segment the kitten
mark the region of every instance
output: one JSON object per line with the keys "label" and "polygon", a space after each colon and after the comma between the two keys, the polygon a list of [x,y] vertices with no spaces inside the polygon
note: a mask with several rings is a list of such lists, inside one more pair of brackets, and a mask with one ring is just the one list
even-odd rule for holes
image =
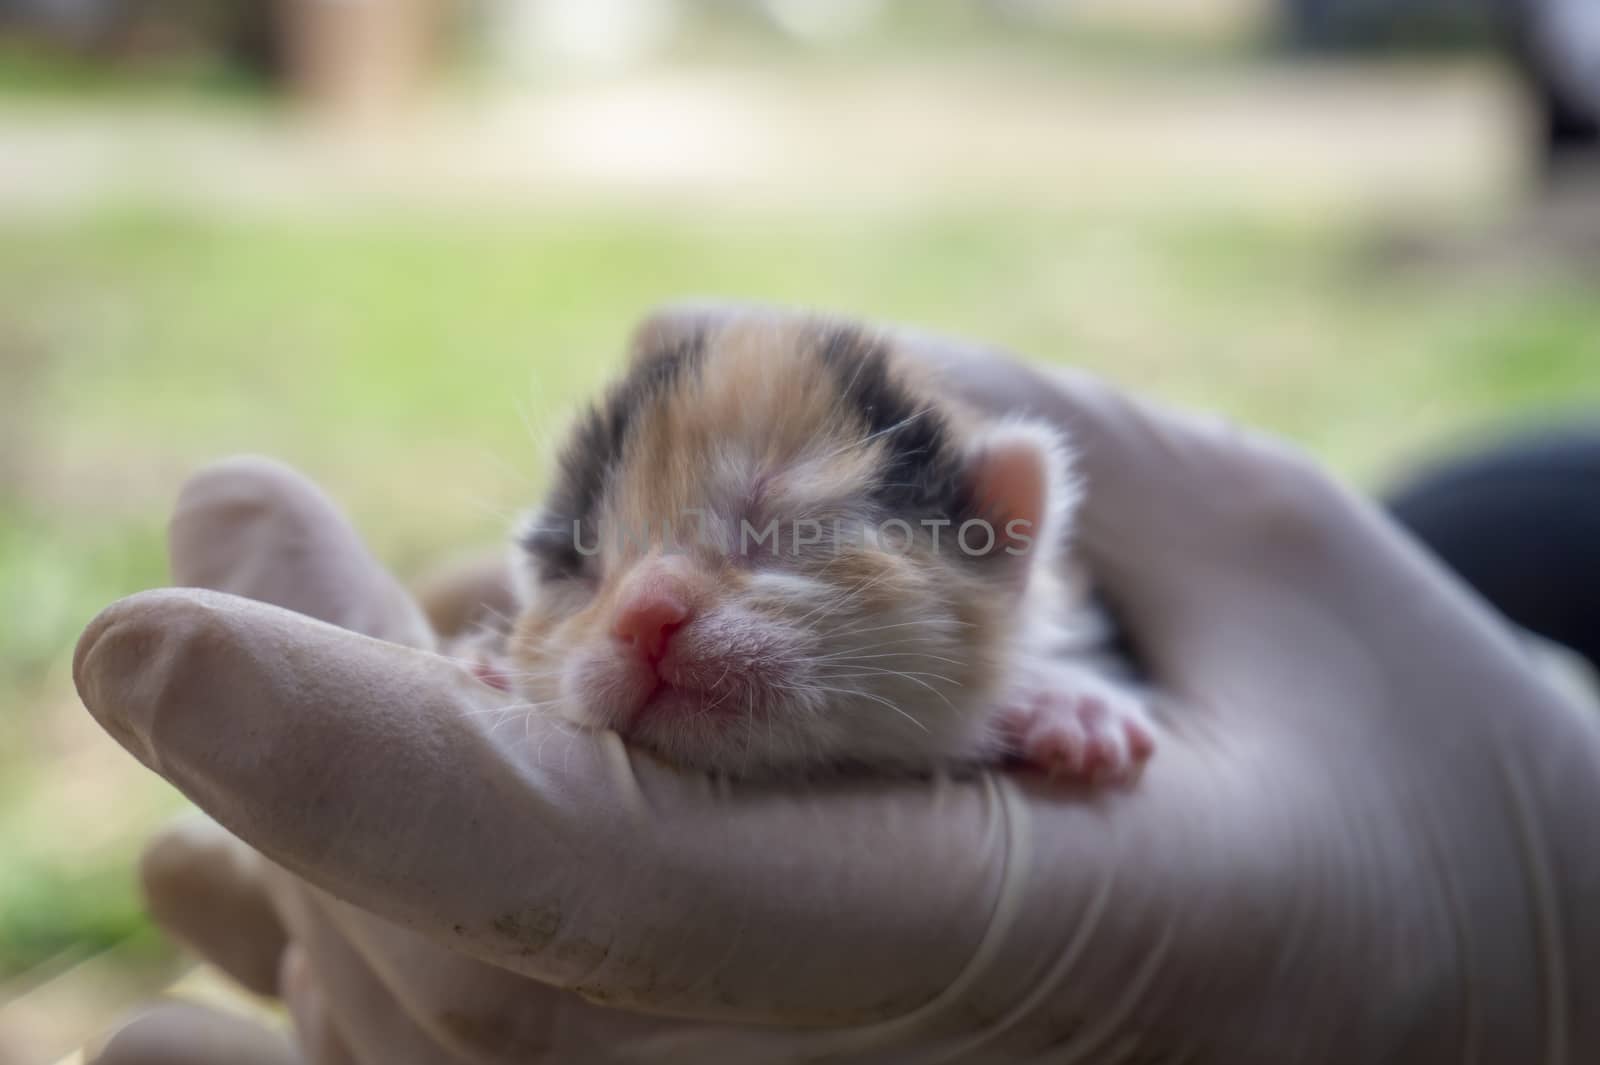
{"label": "kitten", "polygon": [[1094,782],[1131,782],[1154,749],[1154,729],[1135,690],[1105,670],[1108,628],[1066,555],[1080,490],[1061,431],[1037,421],[986,417],[964,408],[925,371],[898,356],[891,340],[835,320],[750,315],[690,334],[643,333],[626,376],[578,422],[562,455],[553,490],[518,538],[529,576],[525,608],[510,634],[501,678],[522,697],[586,727],[609,729],[679,765],[743,776],[797,775],[842,768],[914,770],[1015,758],[1054,774]]}

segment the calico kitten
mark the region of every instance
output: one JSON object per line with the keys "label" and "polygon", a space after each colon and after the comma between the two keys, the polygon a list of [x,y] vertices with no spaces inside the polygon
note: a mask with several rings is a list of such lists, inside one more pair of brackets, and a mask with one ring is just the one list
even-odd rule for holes
{"label": "calico kitten", "polygon": [[563,451],[553,490],[519,536],[528,576],[526,605],[512,632],[500,676],[524,699],[590,728],[610,729],[682,766],[746,776],[807,774],[846,767],[905,770],[1014,757],[1058,775],[1098,782],[1131,782],[1154,749],[1154,731],[1137,692],[1104,670],[1108,629],[1067,556],[1079,493],[1068,443],[1057,428],[1031,420],[985,417],[962,407],[927,371],[898,356],[892,340],[835,320],[750,315],[691,332],[642,333],[626,376],[580,419]]}

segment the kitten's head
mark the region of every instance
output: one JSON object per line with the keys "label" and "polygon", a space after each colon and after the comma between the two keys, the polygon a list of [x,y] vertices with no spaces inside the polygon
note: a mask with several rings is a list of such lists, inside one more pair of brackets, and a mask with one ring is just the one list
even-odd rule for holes
{"label": "kitten's head", "polygon": [[1023,421],[963,427],[952,408],[898,364],[884,342],[851,328],[815,320],[783,325],[752,318],[640,350],[627,377],[579,422],[563,454],[555,489],[522,533],[532,590],[511,640],[515,685],[522,696],[587,727],[609,728],[679,764],[749,776],[853,762],[920,764],[976,754],[1028,581],[1062,538],[1075,496],[1061,439],[1053,430]]}

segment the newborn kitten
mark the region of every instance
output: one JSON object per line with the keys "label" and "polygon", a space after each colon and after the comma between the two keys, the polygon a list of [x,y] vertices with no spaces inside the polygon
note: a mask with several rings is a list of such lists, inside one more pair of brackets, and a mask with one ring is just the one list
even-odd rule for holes
{"label": "newborn kitten", "polygon": [[918,769],[1015,757],[1056,774],[1095,781],[1130,782],[1153,749],[1153,732],[1137,694],[1105,673],[1106,626],[1063,557],[1079,492],[1061,432],[1038,421],[986,418],[963,408],[923,369],[900,360],[889,340],[835,321],[749,317],[688,337],[640,339],[628,375],[579,421],[563,453],[553,492],[519,537],[529,565],[526,605],[510,636],[502,683],[530,702],[590,728],[609,729],[679,765],[745,776],[789,775],[843,767]]}

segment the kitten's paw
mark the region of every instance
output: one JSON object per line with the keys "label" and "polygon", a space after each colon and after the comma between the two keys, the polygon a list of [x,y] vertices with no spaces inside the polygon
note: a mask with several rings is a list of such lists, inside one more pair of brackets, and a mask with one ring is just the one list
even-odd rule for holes
{"label": "kitten's paw", "polygon": [[1070,686],[1030,692],[1005,712],[1002,720],[1014,750],[1023,762],[1057,777],[1099,785],[1126,786],[1134,783],[1155,748],[1154,730],[1141,702],[1133,695],[1099,684],[1088,686]]}

